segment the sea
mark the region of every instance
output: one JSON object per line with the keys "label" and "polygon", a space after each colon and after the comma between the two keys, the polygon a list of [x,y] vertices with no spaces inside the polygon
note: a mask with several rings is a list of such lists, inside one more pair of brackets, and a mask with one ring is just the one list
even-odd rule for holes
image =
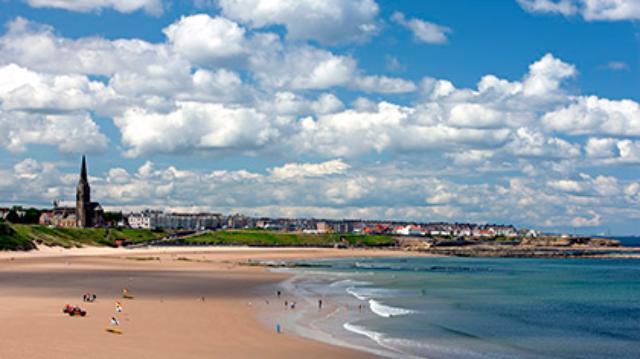
{"label": "sea", "polygon": [[380,258],[338,259],[299,262],[305,267],[285,270],[295,274],[283,285],[286,293],[292,293],[299,302],[296,309],[284,311],[283,326],[304,336],[393,358],[640,358],[640,259],[555,259],[428,257],[412,258]]}

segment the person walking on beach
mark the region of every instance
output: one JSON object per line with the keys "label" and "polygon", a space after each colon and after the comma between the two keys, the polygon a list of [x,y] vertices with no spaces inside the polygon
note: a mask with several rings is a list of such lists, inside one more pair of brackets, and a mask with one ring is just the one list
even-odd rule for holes
{"label": "person walking on beach", "polygon": [[279,289],[277,292],[277,297],[280,298],[281,296],[281,292]]}
{"label": "person walking on beach", "polygon": [[277,323],[276,326],[276,332],[279,334],[281,334],[281,327],[279,323]]}
{"label": "person walking on beach", "polygon": [[322,309],[322,305],[323,305],[322,299],[319,299],[318,302],[318,309],[320,310]]}

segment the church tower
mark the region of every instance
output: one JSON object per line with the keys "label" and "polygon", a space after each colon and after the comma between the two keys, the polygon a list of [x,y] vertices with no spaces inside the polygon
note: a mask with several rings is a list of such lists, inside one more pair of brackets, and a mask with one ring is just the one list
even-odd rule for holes
{"label": "church tower", "polygon": [[90,200],[90,187],[88,181],[85,156],[83,154],[79,184],[77,185],[76,202],[76,226],[79,228],[86,228],[92,226],[90,212],[91,201]]}

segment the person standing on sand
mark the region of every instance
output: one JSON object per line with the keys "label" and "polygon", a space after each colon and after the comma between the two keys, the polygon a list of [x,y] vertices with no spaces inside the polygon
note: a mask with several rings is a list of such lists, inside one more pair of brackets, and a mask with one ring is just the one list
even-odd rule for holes
{"label": "person standing on sand", "polygon": [[281,327],[279,323],[277,323],[276,326],[276,332],[279,334],[281,334]]}
{"label": "person standing on sand", "polygon": [[320,310],[322,309],[322,305],[323,305],[322,299],[319,299],[318,302],[318,309]]}
{"label": "person standing on sand", "polygon": [[277,292],[277,296],[279,299],[281,295],[281,291],[279,289]]}

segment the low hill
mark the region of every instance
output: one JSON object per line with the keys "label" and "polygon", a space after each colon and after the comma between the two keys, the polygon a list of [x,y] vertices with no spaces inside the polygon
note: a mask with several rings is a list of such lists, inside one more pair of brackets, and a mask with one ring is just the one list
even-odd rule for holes
{"label": "low hill", "polygon": [[0,250],[27,250],[34,249],[35,245],[29,239],[24,237],[13,229],[11,225],[1,220],[0,221]]}
{"label": "low hill", "polygon": [[66,248],[89,246],[114,246],[117,239],[134,243],[149,241],[166,236],[166,232],[160,231],[125,229],[118,229],[96,228],[87,229],[73,228],[51,228],[47,226],[35,225],[13,224],[2,222],[0,225],[0,250],[27,250],[34,249],[36,245],[58,246]]}

